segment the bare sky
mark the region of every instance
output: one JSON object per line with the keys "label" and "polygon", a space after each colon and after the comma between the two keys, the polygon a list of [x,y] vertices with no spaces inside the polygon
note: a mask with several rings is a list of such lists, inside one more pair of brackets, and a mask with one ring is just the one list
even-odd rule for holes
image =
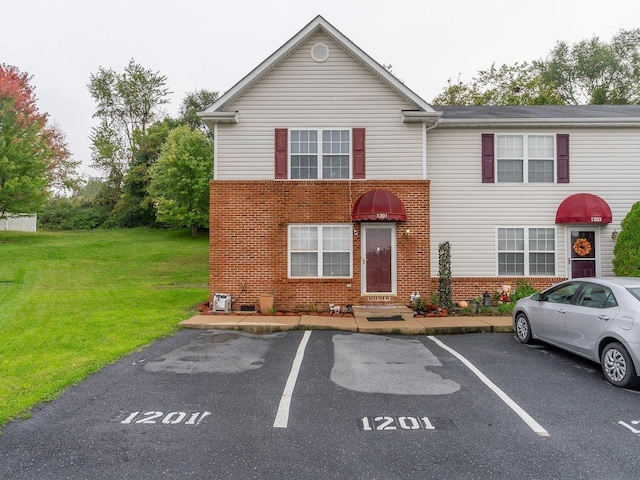
{"label": "bare sky", "polygon": [[174,116],[185,93],[201,89],[225,92],[319,14],[378,62],[390,64],[406,85],[428,102],[441,92],[449,78],[467,81],[479,71],[488,67],[543,58],[560,39],[572,43],[595,36],[607,41],[621,29],[640,28],[640,0],[539,0],[532,2],[509,0],[207,0],[111,0],[107,2],[88,0],[43,0],[15,1],[5,0],[0,8],[0,62],[15,66],[32,75],[40,110],[48,113],[65,134],[74,158],[83,162],[83,171],[95,175],[90,169],[90,131],[96,122],[92,117],[96,107],[87,89],[89,78],[100,66],[122,72],[130,59],[167,77],[169,89],[173,92],[167,114]]}

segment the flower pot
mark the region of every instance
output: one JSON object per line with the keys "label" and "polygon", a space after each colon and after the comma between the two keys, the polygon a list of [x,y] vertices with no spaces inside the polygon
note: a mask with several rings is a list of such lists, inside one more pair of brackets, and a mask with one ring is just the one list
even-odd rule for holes
{"label": "flower pot", "polygon": [[273,311],[274,305],[274,297],[271,293],[266,295],[260,295],[259,298],[260,312],[264,315],[266,315]]}

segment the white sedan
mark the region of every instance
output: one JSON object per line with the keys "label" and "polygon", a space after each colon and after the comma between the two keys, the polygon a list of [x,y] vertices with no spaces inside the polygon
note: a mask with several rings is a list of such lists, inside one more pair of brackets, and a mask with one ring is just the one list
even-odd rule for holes
{"label": "white sedan", "polygon": [[632,388],[640,385],[637,373],[640,366],[640,278],[612,277],[608,278],[583,278],[564,281],[544,291],[518,301],[513,310],[513,326],[519,342],[528,343],[535,339],[543,341],[600,363],[605,377],[613,385],[625,388]]}

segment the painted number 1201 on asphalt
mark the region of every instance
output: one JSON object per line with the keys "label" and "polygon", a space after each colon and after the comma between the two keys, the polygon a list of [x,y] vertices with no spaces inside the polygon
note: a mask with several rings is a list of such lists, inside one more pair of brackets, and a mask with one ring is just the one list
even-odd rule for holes
{"label": "painted number 1201 on asphalt", "polygon": [[193,425],[197,425],[205,418],[212,413],[207,411],[201,412],[182,412],[176,411],[165,413],[161,411],[136,411],[123,415],[124,418],[117,420],[122,424],[153,424],[174,425],[178,424]]}
{"label": "painted number 1201 on asphalt", "polygon": [[435,430],[435,428],[428,417],[400,416],[372,416],[360,418],[358,423],[361,430],[366,431],[381,431],[404,430]]}

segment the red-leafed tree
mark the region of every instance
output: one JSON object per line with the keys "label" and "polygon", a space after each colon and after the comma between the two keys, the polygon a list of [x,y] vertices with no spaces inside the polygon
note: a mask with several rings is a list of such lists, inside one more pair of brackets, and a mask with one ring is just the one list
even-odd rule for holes
{"label": "red-leafed tree", "polygon": [[30,84],[31,77],[14,66],[0,64],[0,219],[8,213],[17,214],[38,212],[52,188],[69,188],[76,179],[75,169],[79,163],[72,161],[63,134],[57,126],[48,125],[48,115],[38,110],[33,88]]}

